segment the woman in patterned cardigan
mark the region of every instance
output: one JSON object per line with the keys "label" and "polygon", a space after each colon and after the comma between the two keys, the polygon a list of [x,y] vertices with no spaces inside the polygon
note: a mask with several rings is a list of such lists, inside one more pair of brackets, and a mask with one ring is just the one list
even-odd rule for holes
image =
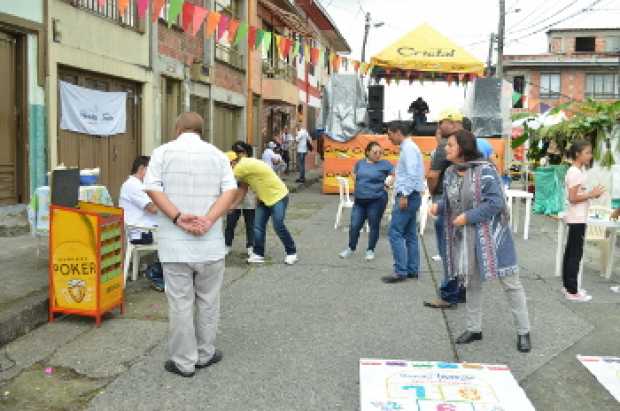
{"label": "woman in patterned cardigan", "polygon": [[466,344],[482,339],[481,325],[482,315],[482,283],[487,280],[498,278],[507,296],[517,328],[517,349],[522,352],[529,352],[531,348],[528,311],[524,289],[519,278],[516,254],[507,214],[505,199],[501,181],[494,166],[489,162],[481,160],[481,155],[477,150],[475,136],[466,130],[460,130],[454,135],[450,136],[446,147],[447,157],[453,164],[445,173],[443,197],[430,211],[436,215],[443,213],[446,222],[445,227],[447,270],[449,277],[463,282],[467,290],[467,330],[456,340],[456,344]]}

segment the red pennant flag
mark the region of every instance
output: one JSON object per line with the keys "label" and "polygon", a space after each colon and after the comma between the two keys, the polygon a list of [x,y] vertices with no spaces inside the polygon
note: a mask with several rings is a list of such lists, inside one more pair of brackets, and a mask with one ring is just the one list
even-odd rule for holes
{"label": "red pennant flag", "polygon": [[206,19],[207,19],[206,29],[204,35],[206,38],[210,38],[211,36],[214,32],[217,27],[220,20],[220,14],[216,12],[210,11],[209,12],[209,13]]}
{"label": "red pennant flag", "polygon": [[310,60],[311,64],[315,65],[318,63],[320,51],[318,48],[313,47],[313,48],[310,49],[311,56],[310,54]]}
{"label": "red pennant flag", "polygon": [[233,19],[231,19],[228,26],[228,41],[232,43],[235,39],[236,33],[240,25],[240,21]]}
{"label": "red pennant flag", "polygon": [[389,79],[390,77],[391,79],[391,69],[385,69],[385,77]]}
{"label": "red pennant flag", "polygon": [[145,17],[147,9],[148,9],[148,0],[137,0],[136,2],[137,6],[137,10],[138,16],[141,20]]}
{"label": "red pennant flag", "polygon": [[119,16],[124,16],[127,9],[129,5],[129,0],[118,0],[118,8]]}
{"label": "red pennant flag", "polygon": [[358,61],[354,61],[353,63],[353,67],[355,72],[358,73],[360,66],[360,62]]}
{"label": "red pennant flag", "polygon": [[157,21],[161,13],[161,11],[165,3],[165,0],[152,0],[152,5],[153,5],[152,9],[152,13],[151,17],[153,22]]}
{"label": "red pennant flag", "polygon": [[195,7],[192,3],[186,2],[183,4],[182,15],[182,27],[185,32],[189,32],[193,21],[194,11],[194,7]]}
{"label": "red pennant flag", "polygon": [[458,76],[459,81],[462,82],[464,79],[465,75],[463,73],[459,73]]}
{"label": "red pennant flag", "polygon": [[100,8],[101,8],[105,7],[106,3],[106,0],[98,0],[98,4]]}
{"label": "red pennant flag", "polygon": [[250,26],[248,33],[248,46],[250,49],[251,50],[255,48],[255,45],[257,33],[257,28],[253,26]]}
{"label": "red pennant flag", "polygon": [[226,32],[227,32],[230,18],[228,15],[222,14],[219,21],[218,26],[218,36],[217,41],[220,41]]}
{"label": "red pennant flag", "polygon": [[451,74],[447,74],[446,78],[448,86],[451,86],[451,84],[453,80],[453,78]]}
{"label": "red pennant flag", "polygon": [[292,40],[288,38],[283,38],[284,47],[283,53],[285,57],[289,55],[291,48],[292,44]]}
{"label": "red pennant flag", "polygon": [[336,72],[338,72],[340,68],[341,62],[341,57],[337,55],[335,57],[335,63],[334,67]]}
{"label": "red pennant flag", "polygon": [[191,35],[195,36],[200,29],[201,26],[204,20],[208,14],[208,10],[202,7],[198,6],[194,6],[194,10],[192,22],[192,26]]}

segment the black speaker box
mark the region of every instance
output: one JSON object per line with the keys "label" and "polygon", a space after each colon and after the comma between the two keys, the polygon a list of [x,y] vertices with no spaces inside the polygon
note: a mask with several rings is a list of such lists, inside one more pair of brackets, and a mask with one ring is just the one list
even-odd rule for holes
{"label": "black speaker box", "polygon": [[368,106],[369,110],[384,110],[384,85],[369,85],[368,88]]}
{"label": "black speaker box", "polygon": [[62,206],[75,208],[78,204],[80,181],[80,176],[78,168],[53,170],[51,174],[51,183],[50,187],[51,193],[51,204]]}

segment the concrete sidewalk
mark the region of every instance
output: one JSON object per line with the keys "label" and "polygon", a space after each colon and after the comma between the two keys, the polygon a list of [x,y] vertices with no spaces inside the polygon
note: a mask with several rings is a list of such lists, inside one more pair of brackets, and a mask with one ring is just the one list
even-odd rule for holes
{"label": "concrete sidewalk", "polygon": [[[533,352],[526,354],[517,353],[511,315],[496,283],[485,287],[484,340],[462,348],[451,343],[463,329],[464,308],[444,311],[424,308],[421,301],[432,297],[441,275],[439,263],[422,264],[421,280],[388,286],[379,281],[379,277],[391,271],[391,256],[385,233],[381,236],[375,261],[368,263],[362,259],[367,233],[360,238],[360,250],[351,259],[341,260],[336,254],[347,246],[347,230],[332,230],[338,197],[320,195],[318,184],[292,195],[287,221],[299,248],[300,263],[292,267],[283,265],[284,250],[271,231],[268,236],[266,265],[250,267],[244,263],[243,227],[227,261],[218,346],[226,354],[223,362],[187,380],[165,372],[167,313],[165,295],[150,290],[145,280],[137,281],[127,293],[128,308],[125,316],[110,315],[98,330],[91,320],[69,317],[44,326],[6,346],[0,353],[0,375],[0,409],[171,410],[350,410],[359,409],[358,361],[361,356],[418,360],[473,361],[508,363],[538,410],[617,410],[618,404],[575,358],[575,354],[618,355],[620,297],[607,289],[611,283],[595,274],[590,255],[586,264],[585,287],[595,296],[592,304],[568,304],[559,292],[561,282],[553,276],[555,226],[542,217],[533,217],[530,241],[516,239],[532,321]],[[431,255],[435,253],[434,232],[430,223],[424,239]]]}

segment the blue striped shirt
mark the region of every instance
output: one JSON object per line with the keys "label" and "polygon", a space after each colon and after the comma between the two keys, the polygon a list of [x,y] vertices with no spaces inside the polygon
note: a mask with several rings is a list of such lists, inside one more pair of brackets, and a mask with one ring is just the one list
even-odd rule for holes
{"label": "blue striped shirt", "polygon": [[416,144],[410,138],[406,138],[400,145],[400,157],[396,169],[396,175],[395,188],[396,192],[405,196],[409,196],[412,192],[416,191],[422,193],[425,191],[424,172],[424,166],[421,152]]}

